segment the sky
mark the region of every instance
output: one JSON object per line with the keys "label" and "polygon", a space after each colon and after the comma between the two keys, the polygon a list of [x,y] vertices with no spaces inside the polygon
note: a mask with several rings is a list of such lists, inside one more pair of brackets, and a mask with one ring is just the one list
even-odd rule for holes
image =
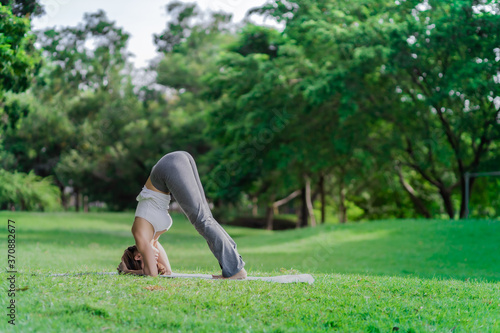
{"label": "sky", "polygon": [[[46,14],[41,17],[32,20],[32,29],[41,29],[58,26],[74,26],[83,21],[83,15],[87,12],[95,12],[100,9],[104,10],[110,20],[115,21],[117,26],[122,28],[131,35],[128,44],[128,51],[135,55],[130,59],[138,69],[147,66],[149,61],[157,55],[153,41],[153,34],[162,32],[166,28],[167,16],[165,7],[169,0],[147,0],[143,1],[119,0],[40,0],[41,4],[44,6]],[[238,22],[243,19],[247,10],[264,4],[267,0],[191,0],[190,2],[196,2],[201,9],[209,9],[215,11],[224,11],[233,14],[233,22]]]}

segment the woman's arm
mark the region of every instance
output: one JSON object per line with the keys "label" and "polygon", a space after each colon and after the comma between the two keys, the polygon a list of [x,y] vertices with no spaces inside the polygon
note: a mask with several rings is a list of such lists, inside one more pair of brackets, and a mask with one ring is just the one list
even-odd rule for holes
{"label": "woman's arm", "polygon": [[149,222],[142,218],[136,217],[133,224],[132,229],[132,233],[135,239],[136,246],[142,257],[142,260],[144,264],[143,270],[144,274],[152,276],[157,276],[158,272],[156,263],[155,252],[152,246],[151,241],[153,238],[154,232],[153,228]]}
{"label": "woman's arm", "polygon": [[162,246],[158,241],[159,240],[155,240],[154,242],[153,240],[153,246],[159,251],[158,256],[158,263],[160,263],[164,265],[166,269],[166,275],[171,275],[172,273],[171,267],[166,252]]}
{"label": "woman's arm", "polygon": [[157,276],[158,272],[156,262],[155,254],[150,242],[142,238],[136,238],[136,244],[139,252],[141,253],[144,264],[143,270],[144,274],[152,276]]}

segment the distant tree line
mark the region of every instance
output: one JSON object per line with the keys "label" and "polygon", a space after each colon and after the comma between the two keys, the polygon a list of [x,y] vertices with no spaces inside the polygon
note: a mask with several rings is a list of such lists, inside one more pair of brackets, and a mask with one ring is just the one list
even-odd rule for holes
{"label": "distant tree line", "polygon": [[[275,0],[248,13],[276,20],[284,29],[255,25],[248,20],[236,26],[227,12],[206,13],[192,3],[171,2],[165,7],[169,18],[165,29],[152,37],[161,55],[143,72],[132,67],[127,43],[129,35],[102,12],[84,14],[83,23],[74,26],[31,32],[30,21],[32,15],[43,15],[43,8],[35,1],[2,1],[0,9],[0,179],[11,179],[0,184],[0,209],[69,209],[100,200],[111,210],[133,209],[136,196],[155,162],[168,151],[185,150],[195,156],[206,191],[220,214],[261,216],[271,229],[276,213],[298,215],[298,227],[334,219],[340,221],[382,218],[441,217],[455,218],[465,216],[465,173],[500,170],[500,11],[495,1],[401,1]],[[473,216],[494,217],[500,214],[499,178],[471,179]]]}

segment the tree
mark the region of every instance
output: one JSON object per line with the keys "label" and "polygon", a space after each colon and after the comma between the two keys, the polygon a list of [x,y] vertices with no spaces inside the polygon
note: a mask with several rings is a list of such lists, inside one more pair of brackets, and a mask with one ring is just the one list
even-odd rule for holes
{"label": "tree", "polygon": [[[108,91],[108,86],[112,79],[117,77],[116,73],[124,69],[128,55],[126,48],[129,35],[107,18],[106,14],[102,10],[95,13],[85,13],[83,24],[75,27],[70,27],[47,29],[38,33],[38,41],[48,62],[37,80],[37,94],[46,100],[55,100],[61,95],[63,100],[71,101],[68,97],[83,91],[87,92]],[[87,115],[75,115],[75,117],[84,117]]]}
{"label": "tree", "polygon": [[[348,31],[334,27],[333,36],[341,38],[345,44],[339,44],[326,29],[324,21],[326,11],[312,2],[301,2],[299,6],[291,7],[278,2],[270,8],[279,18],[287,17],[285,30],[281,34],[274,30],[249,26],[242,31],[240,43],[221,63],[221,73],[208,83],[213,89],[213,96],[219,100],[212,114],[214,126],[212,130],[224,148],[223,160],[214,171],[214,179],[226,180],[227,185],[221,195],[235,198],[237,193],[250,190],[253,184],[258,184],[269,175],[270,186],[264,180],[262,189],[285,192],[268,196],[272,198],[283,196],[298,188],[307,188],[308,178],[318,179],[329,173],[335,173],[338,182],[341,220],[345,221],[345,182],[356,183],[355,187],[367,184],[363,180],[375,163],[370,157],[370,147],[377,138],[369,135],[379,127],[376,116],[369,112],[374,104],[364,92],[365,79],[362,69],[381,56],[376,47],[367,50],[355,59],[346,58],[345,48],[355,49],[360,41],[349,41]],[[258,145],[258,159],[254,147],[248,147],[248,141],[255,146],[255,139],[267,131],[274,111],[283,109],[290,115],[284,131],[271,135],[272,139],[264,145]],[[289,187],[275,187],[284,178]],[[310,200],[303,194],[303,207]],[[345,20],[355,20],[356,11]],[[355,135],[363,131],[363,136]]]}
{"label": "tree", "polygon": [[[235,41],[229,30],[231,16],[224,13],[209,13],[205,15],[193,4],[185,4],[178,2],[172,2],[166,6],[167,14],[171,17],[165,30],[160,34],[155,36],[155,42],[159,51],[163,52],[163,56],[153,68],[157,73],[156,84],[167,90],[170,95],[167,106],[161,106],[157,112],[162,112],[166,115],[165,120],[165,126],[169,131],[157,139],[165,143],[164,152],[171,150],[186,150],[195,156],[204,185],[209,182],[206,176],[212,160],[210,152],[215,150],[213,136],[209,129],[209,115],[211,104],[206,93],[211,89],[207,84],[207,80],[219,71],[218,61],[225,49]],[[212,194],[210,186],[206,186],[207,193]]]}
{"label": "tree", "polygon": [[58,188],[52,184],[50,177],[43,178],[35,175],[33,172],[28,173],[10,172],[0,168],[0,209],[7,209],[34,210],[57,210],[60,206],[59,200],[60,194]]}
{"label": "tree", "polygon": [[[359,2],[321,1],[298,1],[286,2],[277,1],[258,10],[286,22],[285,33],[299,45],[303,45],[308,59],[319,68],[312,82],[305,82],[306,88],[319,103],[332,99],[335,92],[342,94],[343,111],[364,109],[378,119],[388,122],[392,128],[392,133],[385,133],[387,144],[392,147],[393,157],[417,172],[421,181],[427,182],[437,189],[448,216],[454,218],[453,194],[456,189],[461,189],[462,197],[461,211],[463,215],[463,173],[478,169],[490,148],[498,137],[498,107],[495,103],[499,87],[495,80],[498,70],[498,63],[493,61],[498,43],[499,19],[493,1],[490,7],[481,7],[472,1],[437,2],[431,1],[424,3],[417,1],[394,2],[382,1]],[[422,200],[415,195],[411,198],[417,206],[422,205]],[[426,207],[419,207],[422,214],[429,215]],[[483,8],[493,8],[490,12]]]}
{"label": "tree", "polygon": [[16,16],[12,14],[10,7],[2,4],[0,7],[0,62],[1,66],[0,71],[0,99],[5,91],[21,92],[27,89],[37,69],[39,60],[38,53],[33,46],[35,39],[33,35],[29,34],[30,28],[30,23],[28,19]]}
{"label": "tree", "polygon": [[29,18],[42,15],[45,13],[43,8],[40,4],[38,0],[25,0],[21,1],[11,0],[0,0],[0,5],[5,6],[10,6],[13,14],[18,17],[24,17]]}
{"label": "tree", "polygon": [[[20,125],[18,129],[10,132],[7,149],[11,151],[17,150],[16,157],[19,168],[26,171],[33,169],[40,175],[54,175],[56,182],[62,191],[67,185],[74,189],[76,197],[81,193],[89,195],[95,200],[108,200],[115,195],[116,200],[110,200],[111,206],[118,207],[127,201],[132,202],[133,191],[121,177],[126,177],[130,174],[107,177],[118,165],[131,172],[136,169],[128,167],[134,162],[124,163],[121,130],[138,117],[137,111],[140,107],[139,101],[133,90],[130,77],[126,72],[126,43],[129,35],[108,19],[103,11],[92,14],[85,14],[85,23],[78,26],[47,30],[39,33],[39,43],[43,47],[46,63],[37,79],[31,93],[41,104],[31,104],[32,112]],[[116,196],[117,192],[124,197]]]}
{"label": "tree", "polygon": [[410,137],[405,136],[405,164],[418,172],[424,179],[437,188],[442,198],[446,211],[451,219],[456,215],[452,197],[453,192],[458,189],[461,196],[460,217],[464,217],[465,209],[464,176],[466,172],[479,170],[493,142],[500,139],[500,128],[498,121],[500,102],[500,87],[495,78],[500,69],[500,64],[494,60],[495,51],[500,41],[500,16],[495,12],[488,12],[475,7],[476,1],[457,1],[450,4],[436,1],[429,2],[430,10],[421,10],[412,16],[422,18],[411,20],[411,11],[419,6],[415,0],[401,4],[401,14],[409,23],[404,37],[391,39],[394,51],[394,62],[387,67],[390,78],[399,77],[395,89],[400,88],[403,101],[400,108],[419,113],[417,125],[423,135]]}

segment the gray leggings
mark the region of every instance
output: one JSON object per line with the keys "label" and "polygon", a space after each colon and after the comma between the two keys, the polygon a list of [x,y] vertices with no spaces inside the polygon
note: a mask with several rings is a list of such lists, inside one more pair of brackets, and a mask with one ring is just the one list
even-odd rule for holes
{"label": "gray leggings", "polygon": [[177,151],[164,155],[152,169],[150,177],[152,184],[159,190],[165,192],[171,192],[185,214],[196,229],[206,240],[210,249],[218,261],[224,277],[229,277],[234,275],[242,269],[245,264],[238,252],[236,244],[233,240],[214,218],[207,202],[194,159],[189,153],[182,151]]}

